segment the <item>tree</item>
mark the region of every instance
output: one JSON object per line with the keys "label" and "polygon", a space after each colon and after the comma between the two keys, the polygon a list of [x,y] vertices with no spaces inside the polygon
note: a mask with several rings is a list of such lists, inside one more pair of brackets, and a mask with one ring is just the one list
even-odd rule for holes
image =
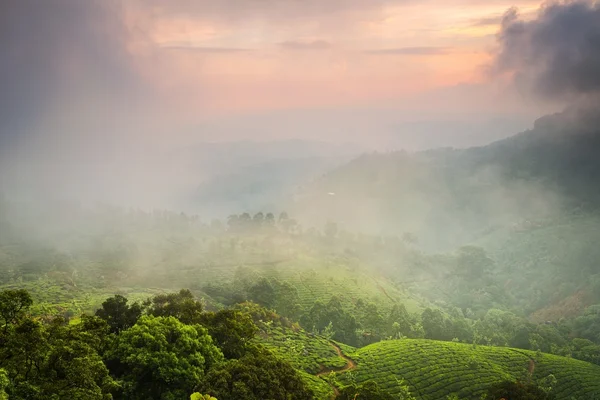
{"label": "tree", "polygon": [[111,333],[118,333],[121,331],[129,328],[135,324],[141,315],[142,309],[138,302],[128,306],[128,299],[120,295],[115,295],[102,303],[102,308],[96,311],[95,315],[107,322]]}
{"label": "tree", "polygon": [[306,400],[313,399],[313,394],[300,377],[295,369],[288,363],[278,358],[262,347],[258,346],[248,351],[240,360],[230,360],[214,368],[209,372],[200,388],[200,392],[207,393],[219,399],[238,400]]}
{"label": "tree", "polygon": [[322,332],[322,335],[330,341],[335,334],[335,332],[333,329],[333,325],[331,321],[329,323]]}
{"label": "tree", "polygon": [[147,300],[144,304],[148,309],[148,314],[157,317],[174,317],[185,324],[190,324],[199,323],[204,308],[202,302],[195,299],[194,295],[187,289],[181,289],[178,293],[162,294]]}
{"label": "tree", "polygon": [[388,318],[387,325],[388,332],[392,334],[392,336],[398,337],[401,335],[409,337],[415,337],[412,335],[414,321],[410,314],[407,310],[404,304],[394,304],[391,310]]}
{"label": "tree", "polygon": [[173,317],[162,317],[142,316],[133,327],[120,333],[114,347],[107,356],[112,365],[111,371],[121,380],[123,389],[115,398],[119,399],[144,400],[150,399],[173,400],[186,398],[202,380],[207,370],[223,360],[223,354],[214,344],[206,329],[200,325],[186,325]]}
{"label": "tree", "polygon": [[580,337],[591,340],[596,343],[600,343],[600,304],[596,304],[588,307],[584,310],[583,314],[575,319],[574,328],[578,335]]}
{"label": "tree", "polygon": [[222,310],[215,313],[211,312],[204,313],[201,318],[201,324],[207,328],[216,345],[220,348],[226,358],[240,358],[245,354],[247,347],[258,329],[248,314],[234,310]]}
{"label": "tree", "polygon": [[487,256],[484,249],[476,246],[464,246],[459,249],[455,273],[465,279],[474,280],[482,278],[487,274],[494,265],[494,261]]}
{"label": "tree", "polygon": [[[397,398],[379,388],[375,381],[368,381],[360,385],[350,385],[341,390],[337,399],[344,400],[394,400]],[[402,397],[403,400],[408,398]]]}
{"label": "tree", "polygon": [[334,333],[333,339],[351,345],[357,345],[356,331],[359,327],[354,316],[344,310],[340,300],[334,295],[326,305],[317,300],[308,312],[301,316],[300,322],[306,329],[310,330],[315,329],[322,333],[331,322]]}
{"label": "tree", "polygon": [[8,376],[5,370],[1,369],[0,370],[0,400],[8,400],[8,395],[6,392],[6,390],[10,383]]}
{"label": "tree", "polygon": [[94,347],[94,338],[79,325],[67,325],[64,319],[58,317],[47,326],[28,318],[24,318],[10,328],[6,336],[6,346],[0,347],[0,367],[6,371],[10,381],[6,391],[12,400],[36,399],[35,400],[60,398],[82,400],[99,400],[110,399],[110,393],[115,389],[116,384],[109,375],[108,370]]}
{"label": "tree", "polygon": [[271,283],[275,291],[274,303],[273,307],[279,314],[287,317],[296,320],[301,311],[300,300],[297,288],[288,282],[282,282],[274,278]]}
{"label": "tree", "polygon": [[264,214],[262,212],[258,212],[253,216],[252,221],[255,227],[258,228],[262,227],[264,222],[265,218]]}
{"label": "tree", "polygon": [[422,313],[422,322],[423,328],[425,332],[425,337],[429,339],[442,340],[447,340],[452,339],[450,334],[447,330],[446,321],[441,311],[436,309],[426,308]]}
{"label": "tree", "polygon": [[265,225],[271,227],[273,227],[275,224],[275,218],[274,214],[269,212],[269,213],[266,214],[265,219]]}
{"label": "tree", "polygon": [[276,296],[275,289],[271,283],[269,279],[262,277],[258,281],[248,288],[248,299],[264,307],[271,308],[273,307],[275,302]]}
{"label": "tree", "polygon": [[518,382],[506,381],[494,385],[489,388],[487,392],[488,398],[495,399],[499,399],[503,398],[513,400],[550,400],[554,398],[550,393],[546,393],[543,389],[533,384],[524,382]]}
{"label": "tree", "polygon": [[252,226],[252,219],[249,213],[245,212],[239,216],[238,223],[239,228],[240,228],[244,231],[245,231],[249,230]]}
{"label": "tree", "polygon": [[31,297],[27,291],[23,289],[17,290],[7,290],[0,292],[0,313],[5,333],[8,328],[8,325],[16,323],[19,318],[23,316],[26,311],[30,308],[33,303]]}
{"label": "tree", "polygon": [[[194,393],[190,396],[190,400],[217,400],[217,399],[209,395],[205,394],[204,395],[197,392],[195,393]],[[0,400],[2,400],[1,398]]]}

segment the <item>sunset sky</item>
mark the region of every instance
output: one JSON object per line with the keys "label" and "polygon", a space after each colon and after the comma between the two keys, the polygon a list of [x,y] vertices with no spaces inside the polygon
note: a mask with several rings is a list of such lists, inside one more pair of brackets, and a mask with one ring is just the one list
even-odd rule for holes
{"label": "sunset sky", "polygon": [[[165,145],[238,139],[263,140],[295,138],[356,142],[373,147],[389,146],[391,136],[395,147],[410,149],[452,144],[452,130],[464,130],[465,124],[484,124],[472,130],[504,129],[495,122],[499,118],[507,123],[504,136],[528,127],[534,119],[556,105],[532,99],[515,89],[510,78],[491,72],[502,17],[512,6],[518,9],[520,21],[536,18],[540,8],[538,1],[478,0],[416,1],[410,0],[173,0],[77,1],[73,0],[21,1],[3,2],[0,20],[5,33],[0,36],[3,63],[0,72],[4,87],[0,110],[6,127],[0,131],[0,140],[30,140],[43,125],[46,140],[53,131],[67,136],[70,147],[109,136]],[[429,139],[418,145],[412,142],[419,134],[397,126],[421,121],[450,124],[438,143]],[[432,127],[427,134],[438,135]]]}
{"label": "sunset sky", "polygon": [[539,2],[454,0],[432,2],[369,0],[290,0],[204,1],[178,0],[166,2],[156,0],[127,3],[125,20],[129,29],[128,48],[135,58],[139,71],[158,90],[182,103],[178,111],[212,115],[296,108],[367,106],[393,106],[414,95],[457,85],[490,85],[490,103],[501,88],[495,87],[486,74],[502,15],[511,7],[517,6],[523,18],[534,15],[539,7]]}
{"label": "sunset sky", "polygon": [[[571,95],[588,94],[599,86],[597,46],[600,5],[584,0],[552,6],[521,0],[446,0],[442,1],[384,0],[10,0],[0,3],[0,179],[20,184],[41,179],[46,188],[71,181],[99,187],[97,181],[124,178],[120,188],[145,179],[151,187],[159,173],[169,182],[174,178],[164,171],[190,168],[176,165],[182,152],[202,142],[301,140],[352,144],[363,150],[418,150],[443,146],[460,147],[482,145],[530,128],[537,117],[563,108]],[[80,192],[81,184],[71,185]],[[183,173],[169,172],[180,178]]]}

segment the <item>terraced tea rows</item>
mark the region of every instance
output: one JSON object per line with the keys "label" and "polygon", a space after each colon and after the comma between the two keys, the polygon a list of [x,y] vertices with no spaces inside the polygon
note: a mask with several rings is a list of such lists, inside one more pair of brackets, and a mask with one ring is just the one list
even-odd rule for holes
{"label": "terraced tea rows", "polygon": [[[263,331],[258,335],[257,340],[280,357],[291,363],[295,368],[299,370],[303,379],[315,393],[316,399],[330,399],[334,394],[332,386],[316,375],[325,371],[340,370],[346,366],[346,360],[338,355],[335,347],[324,337],[310,334],[303,330],[294,330],[282,327],[275,327]],[[356,350],[349,346],[343,346],[345,352],[350,352]]]}
{"label": "terraced tea rows", "polygon": [[261,333],[258,338],[260,343],[291,363],[296,368],[314,375],[323,370],[335,370],[340,369],[346,365],[346,361],[338,355],[335,349],[326,338],[308,333],[303,330],[296,331],[286,328],[277,327]]}
{"label": "terraced tea rows", "polygon": [[343,384],[349,384],[353,379],[358,383],[374,379],[379,385],[393,394],[399,380],[404,379],[415,397],[425,400],[445,399],[449,394],[456,394],[461,398],[475,398],[492,384],[505,380],[527,379],[532,371],[532,380],[538,380],[552,374],[558,379],[553,391],[558,399],[570,399],[591,400],[600,397],[600,367],[589,363],[562,357],[514,349],[471,345],[438,341],[405,339],[377,343],[360,349],[350,355],[359,365],[351,374],[340,374],[339,379]]}
{"label": "terraced tea rows", "polygon": [[401,292],[383,279],[378,280],[368,275],[358,266],[353,266],[338,260],[320,259],[312,259],[308,257],[304,257],[291,262],[280,265],[277,270],[278,277],[294,285],[298,292],[301,306],[309,309],[317,299],[326,303],[331,297],[336,296],[340,298],[345,306],[349,307],[359,299],[374,302],[382,311],[387,312],[396,302],[400,302],[406,306],[409,311],[413,312],[420,311],[422,307],[419,303],[407,295]]}

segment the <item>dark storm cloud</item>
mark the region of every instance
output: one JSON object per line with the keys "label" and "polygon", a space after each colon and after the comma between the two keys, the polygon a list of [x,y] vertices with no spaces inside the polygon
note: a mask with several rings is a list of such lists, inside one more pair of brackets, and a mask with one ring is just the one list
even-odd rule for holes
{"label": "dark storm cloud", "polygon": [[51,108],[58,108],[67,96],[77,95],[81,100],[96,91],[112,91],[123,94],[131,92],[135,83],[124,42],[128,35],[120,18],[121,12],[118,1],[108,0],[5,0],[0,7],[0,148],[5,148],[21,135],[31,132],[36,119]]}
{"label": "dark storm cloud", "polygon": [[547,5],[541,9],[537,18],[531,21],[522,21],[515,8],[510,10],[504,16],[498,37],[500,48],[495,61],[495,72],[515,72],[515,82],[518,86],[545,98],[561,100],[600,93],[600,3],[578,1],[574,2]]}

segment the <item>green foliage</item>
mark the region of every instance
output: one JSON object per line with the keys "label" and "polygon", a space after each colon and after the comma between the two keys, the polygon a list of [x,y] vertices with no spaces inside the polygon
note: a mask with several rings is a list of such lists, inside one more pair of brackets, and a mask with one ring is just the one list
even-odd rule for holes
{"label": "green foliage", "polygon": [[[593,398],[600,395],[600,366],[568,358],[545,354],[537,359],[535,352],[508,348],[483,346],[473,347],[467,344],[427,340],[404,339],[384,341],[361,348],[347,355],[357,362],[357,367],[353,371],[355,384],[360,384],[371,380],[377,382],[380,388],[394,395],[400,395],[397,379],[399,375],[409,387],[412,395],[423,400],[436,400],[454,394],[461,398],[469,398],[485,394],[489,387],[504,382],[530,378],[542,386],[550,386],[552,395],[558,398]],[[338,378],[344,384],[352,383],[346,374],[340,374]],[[548,381],[550,373],[557,380]]]}
{"label": "green foliage", "polygon": [[593,341],[596,343],[600,344],[600,303],[586,308],[583,313],[574,320],[574,328],[579,337]]}
{"label": "green foliage", "polygon": [[[392,395],[380,389],[376,382],[372,381],[368,381],[360,385],[351,385],[346,387],[340,391],[340,395],[336,399],[345,400],[397,400],[401,398]],[[401,399],[408,400],[412,398],[402,397]]]}
{"label": "green foliage", "polygon": [[215,313],[211,312],[207,312],[201,315],[200,319],[200,323],[207,328],[210,335],[215,343],[221,350],[226,358],[239,358],[244,355],[250,342],[253,338],[258,329],[252,320],[250,315],[236,310],[226,309]]}
{"label": "green foliage", "polygon": [[[343,368],[346,364],[346,360],[340,357],[331,342],[323,336],[309,333],[301,329],[288,328],[280,326],[270,326],[262,329],[257,338],[257,342],[264,346],[279,357],[287,361],[297,369],[302,370],[311,374],[316,374],[320,372],[336,370]],[[346,351],[354,351],[355,349],[348,346]]]}
{"label": "green foliage", "polygon": [[0,400],[8,400],[8,395],[6,391],[10,383],[7,373],[4,369],[0,369]]}
{"label": "green foliage", "polygon": [[116,387],[115,382],[108,376],[108,371],[96,349],[97,339],[93,332],[86,331],[85,326],[74,326],[66,325],[63,319],[57,318],[46,325],[23,316],[1,336],[3,345],[0,349],[0,368],[5,370],[10,380],[6,390],[11,399],[50,399],[54,398],[85,399],[95,399],[102,400],[110,398],[110,394]]}
{"label": "green foliage", "polygon": [[106,321],[110,329],[111,333],[118,333],[133,326],[141,316],[142,310],[141,306],[137,303],[132,304],[131,306],[127,304],[128,300],[123,296],[119,295],[115,295],[102,303],[102,308],[96,311],[95,315]]}
{"label": "green foliage", "polygon": [[222,353],[214,344],[206,329],[199,325],[186,325],[173,317],[162,317],[142,316],[133,327],[120,333],[114,347],[106,357],[113,362],[112,372],[122,381],[123,391],[117,398],[130,399],[146,399],[151,398],[173,400],[187,397],[204,378],[205,372],[223,359]]}
{"label": "green foliage", "polygon": [[313,398],[313,394],[291,366],[263,348],[255,347],[238,360],[230,360],[214,368],[209,372],[201,386],[201,391],[212,395],[220,399],[243,400],[262,400],[266,399],[279,400],[309,400]]}
{"label": "green foliage", "polygon": [[504,398],[512,400],[549,400],[553,398],[551,395],[535,385],[530,383],[506,381],[491,386],[487,392],[488,398],[495,399],[500,399]]}
{"label": "green foliage", "polygon": [[206,394],[204,395],[201,394],[196,392],[197,393],[193,393],[190,397],[190,400],[217,400],[217,399],[211,396]]}
{"label": "green foliage", "polygon": [[174,317],[185,324],[190,324],[197,323],[201,320],[202,312],[204,307],[202,302],[196,300],[193,294],[187,289],[181,289],[178,293],[160,294],[151,298],[144,304],[147,309],[147,314],[157,317]]}
{"label": "green foliage", "polygon": [[456,267],[454,274],[465,279],[465,280],[474,284],[479,284],[484,277],[489,274],[495,262],[488,257],[484,249],[476,246],[464,246],[459,249],[456,261]]}
{"label": "green foliage", "polygon": [[354,316],[343,309],[341,302],[337,297],[333,297],[327,304],[316,302],[307,314],[303,315],[300,322],[305,327],[312,327],[319,332],[324,332],[331,323],[331,328],[334,332],[333,339],[352,345],[357,345],[357,339],[355,332],[359,327]]}
{"label": "green foliage", "polygon": [[[95,221],[87,238],[58,233],[50,247],[69,249],[70,243],[78,241],[70,250],[41,249],[31,244],[6,242],[0,249],[0,279],[11,292],[3,293],[0,310],[6,342],[17,325],[23,331],[17,335],[39,354],[46,354],[51,346],[46,339],[54,314],[70,318],[76,335],[85,336],[86,351],[103,356],[112,373],[124,384],[119,396],[126,390],[125,367],[114,355],[113,345],[132,330],[144,307],[127,302],[126,296],[133,301],[161,292],[144,305],[149,316],[177,318],[184,326],[202,325],[226,359],[243,359],[251,344],[261,343],[302,372],[303,380],[316,388],[324,380],[306,375],[343,368],[345,364],[326,339],[365,347],[385,339],[427,338],[477,344],[469,349],[476,354],[458,354],[459,364],[467,376],[452,393],[466,394],[468,389],[484,390],[481,382],[493,383],[490,376],[507,380],[523,379],[522,366],[530,355],[537,360],[533,380],[542,386],[565,392],[566,381],[596,391],[583,365],[558,362],[544,354],[549,352],[600,364],[599,305],[583,306],[599,302],[600,274],[597,268],[597,217],[554,219],[524,230],[503,227],[491,229],[490,236],[449,254],[429,255],[419,250],[414,242],[391,235],[385,237],[352,233],[339,226],[330,225],[327,232],[303,230],[284,213],[276,222],[274,214],[243,214],[231,218],[230,230],[222,224],[205,224],[192,217],[161,211],[152,214],[119,210],[81,212],[82,218]],[[39,373],[35,380],[19,383],[20,396],[52,393]],[[487,354],[487,345],[515,347],[537,351],[506,355],[506,363],[497,363],[494,354]],[[415,352],[402,355],[429,366],[421,375],[438,375],[436,357]],[[355,373],[358,385],[366,380],[362,364],[371,365],[369,359],[362,359]],[[399,396],[398,382],[378,380],[381,387]],[[424,390],[421,380],[414,381],[409,370],[406,383],[413,389]],[[108,295],[121,293],[103,302],[97,318],[78,315],[93,312]],[[24,287],[30,290],[34,303],[16,292]],[[98,380],[94,380],[104,395],[112,385]],[[443,370],[440,381],[448,383],[453,372]],[[379,362],[393,370],[387,358],[397,357],[389,353]],[[348,372],[338,374],[341,381],[349,383]],[[185,284],[193,290],[171,292]],[[557,383],[542,381],[550,375],[557,377]],[[25,324],[25,319],[39,324],[39,329]],[[585,370],[582,379],[573,377],[578,370]],[[354,353],[355,349],[341,346],[344,352]],[[17,368],[8,361],[6,371]],[[12,381],[6,390],[17,390]],[[320,385],[319,396],[327,392]]]}
{"label": "green foliage", "polygon": [[2,325],[5,331],[8,329],[8,325],[13,324],[21,317],[23,313],[29,309],[33,303],[31,297],[27,291],[22,289],[17,290],[7,290],[0,292],[0,318],[2,318]]}
{"label": "green foliage", "polygon": [[447,327],[447,320],[445,320],[444,316],[440,310],[433,310],[428,308],[423,311],[422,316],[422,320],[423,328],[425,333],[425,337],[429,339],[442,340],[451,340],[451,331]]}
{"label": "green foliage", "polygon": [[423,330],[422,324],[419,324],[415,315],[411,315],[407,310],[404,304],[394,304],[387,319],[387,332],[390,337],[398,339],[403,337],[416,338],[422,338],[425,333]]}
{"label": "green foliage", "polygon": [[5,370],[1,369],[0,370],[0,400],[8,400],[8,393],[6,393],[6,389],[10,383],[10,382],[7,375]]}

